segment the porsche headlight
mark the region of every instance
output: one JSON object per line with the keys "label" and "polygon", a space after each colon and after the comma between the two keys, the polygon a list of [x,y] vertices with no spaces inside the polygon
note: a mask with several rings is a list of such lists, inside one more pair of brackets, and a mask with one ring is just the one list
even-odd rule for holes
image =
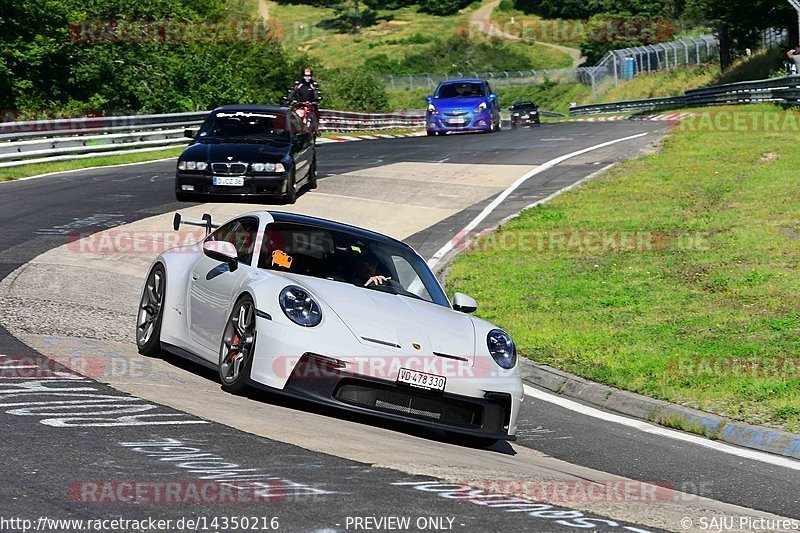
{"label": "porsche headlight", "polygon": [[517,357],[514,343],[510,336],[500,329],[492,329],[487,336],[487,345],[490,353],[497,364],[504,369],[510,369],[515,366]]}
{"label": "porsche headlight", "polygon": [[485,112],[487,108],[487,104],[484,102],[483,102],[477,106],[474,111],[476,113],[481,113]]}
{"label": "porsche headlight", "polygon": [[321,321],[322,317],[320,309],[318,305],[307,291],[297,286],[287,286],[281,292],[279,298],[279,302],[282,309],[288,318],[297,324],[306,327],[313,327],[318,325]]}

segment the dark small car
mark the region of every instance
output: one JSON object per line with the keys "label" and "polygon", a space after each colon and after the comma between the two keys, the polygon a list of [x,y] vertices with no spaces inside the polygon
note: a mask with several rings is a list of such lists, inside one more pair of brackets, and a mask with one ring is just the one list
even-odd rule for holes
{"label": "dark small car", "polygon": [[534,125],[540,125],[540,114],[537,105],[529,101],[521,101],[513,104],[509,109],[511,113],[511,128],[513,129],[519,126]]}
{"label": "dark small car", "polygon": [[306,183],[310,189],[316,188],[316,157],[314,137],[297,114],[289,108],[269,106],[221,106],[209,114],[198,131],[186,130],[186,136],[195,141],[187,147],[179,158],[175,184],[176,196],[179,201],[205,201],[212,197],[226,198],[241,201],[255,201],[281,197],[289,204],[295,203],[299,186]]}

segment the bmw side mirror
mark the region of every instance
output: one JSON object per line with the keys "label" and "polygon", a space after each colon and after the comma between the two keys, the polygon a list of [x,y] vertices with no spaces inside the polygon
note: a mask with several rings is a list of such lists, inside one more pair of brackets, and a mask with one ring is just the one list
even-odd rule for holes
{"label": "bmw side mirror", "polygon": [[196,137],[197,131],[198,130],[192,129],[185,129],[184,132],[184,137],[188,138],[193,139]]}
{"label": "bmw side mirror", "polygon": [[471,297],[465,294],[461,293],[455,293],[453,300],[453,310],[465,313],[471,313],[477,311],[477,302]]}
{"label": "bmw side mirror", "polygon": [[203,245],[203,254],[214,260],[227,264],[231,273],[238,269],[238,254],[236,248],[232,243],[225,241],[206,241]]}

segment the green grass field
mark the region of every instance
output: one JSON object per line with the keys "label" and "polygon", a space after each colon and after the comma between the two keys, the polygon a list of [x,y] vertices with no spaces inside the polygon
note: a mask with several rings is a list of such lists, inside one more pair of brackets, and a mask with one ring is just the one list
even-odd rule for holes
{"label": "green grass field", "polygon": [[[481,239],[455,261],[447,280],[448,293],[459,291],[472,295],[482,304],[477,314],[506,328],[515,339],[521,355],[609,385],[722,414],[735,419],[800,431],[800,263],[800,206],[798,199],[800,156],[793,146],[800,129],[800,113],[764,106],[718,108],[673,132],[665,141],[661,152],[622,164],[605,175],[540,207],[528,210],[496,232]],[[753,116],[762,126],[753,126]]]}
{"label": "green grass field", "polygon": [[[468,20],[478,3],[464,9],[454,16],[440,17],[418,12],[416,6],[390,11],[394,18],[389,21],[379,21],[376,25],[363,28],[361,34],[339,33],[319,27],[319,23],[333,17],[333,9],[267,2],[270,18],[279,22],[283,29],[283,42],[289,52],[307,53],[316,64],[332,69],[363,64],[367,58],[383,54],[392,57],[400,57],[425,51],[433,40],[450,38],[460,31],[468,31]],[[532,69],[568,68],[572,62],[567,54],[541,45],[521,43],[506,43],[510,49],[522,53],[530,59]]]}

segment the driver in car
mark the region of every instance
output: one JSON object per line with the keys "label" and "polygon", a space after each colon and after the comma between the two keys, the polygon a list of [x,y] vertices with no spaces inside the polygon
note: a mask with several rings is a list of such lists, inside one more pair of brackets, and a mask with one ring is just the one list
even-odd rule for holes
{"label": "driver in car", "polygon": [[382,285],[391,280],[391,277],[382,275],[378,273],[379,271],[380,262],[374,258],[371,260],[364,258],[358,261],[355,266],[355,275],[354,284],[367,287],[373,285]]}

